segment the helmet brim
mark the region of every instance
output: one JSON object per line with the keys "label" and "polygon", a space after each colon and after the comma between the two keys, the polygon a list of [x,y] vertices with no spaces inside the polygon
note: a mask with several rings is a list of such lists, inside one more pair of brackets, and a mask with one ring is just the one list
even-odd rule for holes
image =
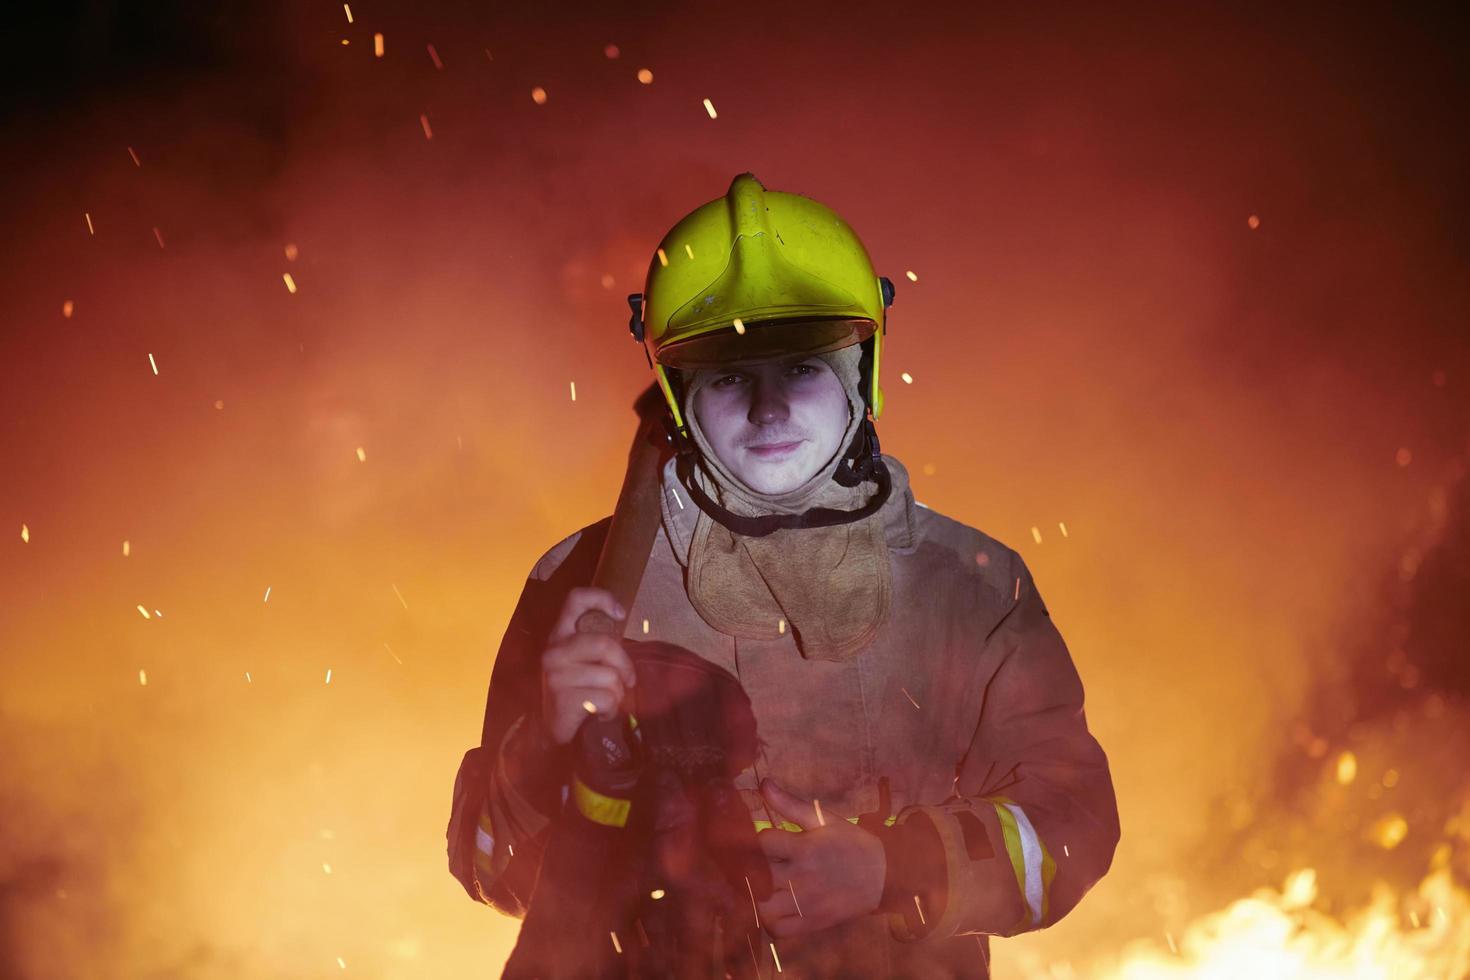
{"label": "helmet brim", "polygon": [[870,338],[877,325],[867,318],[828,318],[784,319],[743,323],[744,333],[737,332],[733,326],[665,345],[658,351],[657,361],[666,366],[682,370],[716,368],[793,356],[808,356],[840,349]]}

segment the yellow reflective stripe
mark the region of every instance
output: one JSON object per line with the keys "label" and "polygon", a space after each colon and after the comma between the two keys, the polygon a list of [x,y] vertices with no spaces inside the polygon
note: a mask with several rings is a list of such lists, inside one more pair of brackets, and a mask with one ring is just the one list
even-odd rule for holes
{"label": "yellow reflective stripe", "polygon": [[1049,891],[1056,872],[1056,865],[1047,849],[1019,804],[1006,797],[992,797],[987,800],[995,807],[1020,892],[1028,908],[1017,928],[1039,927],[1046,923],[1049,912]]}
{"label": "yellow reflective stripe", "polygon": [[629,800],[611,797],[598,793],[587,786],[575,776],[572,783],[573,797],[578,811],[590,821],[607,826],[620,828],[626,825],[631,805]]}
{"label": "yellow reflective stripe", "polygon": [[[779,824],[780,829],[792,832],[799,832],[803,829],[799,825],[782,819]],[[773,829],[774,825],[771,821],[763,819],[755,819],[754,822],[757,832],[768,829]],[[884,826],[891,826],[896,822],[897,816],[890,816],[884,820]],[[855,816],[845,818],[848,822],[856,824],[859,818]]]}

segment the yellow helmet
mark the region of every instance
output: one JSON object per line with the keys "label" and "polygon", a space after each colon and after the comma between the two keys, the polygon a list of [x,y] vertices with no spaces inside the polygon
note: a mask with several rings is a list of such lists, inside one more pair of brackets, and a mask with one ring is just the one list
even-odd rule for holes
{"label": "yellow helmet", "polygon": [[678,372],[788,354],[817,354],[863,342],[862,394],[875,420],[884,406],[878,371],[887,309],[895,295],[891,281],[876,276],[864,246],[848,224],[828,207],[801,195],[767,190],[750,172],[735,176],[726,195],[704,204],[680,220],[664,238],[651,261],[643,294],[630,294],[632,335],[651,350],[650,360],[678,431],[688,435],[677,392]]}

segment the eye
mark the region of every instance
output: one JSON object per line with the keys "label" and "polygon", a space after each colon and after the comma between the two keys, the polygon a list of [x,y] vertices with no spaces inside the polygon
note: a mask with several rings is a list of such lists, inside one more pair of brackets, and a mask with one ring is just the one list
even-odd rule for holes
{"label": "eye", "polygon": [[820,367],[809,363],[801,363],[792,366],[789,371],[797,376],[810,376],[820,373]]}
{"label": "eye", "polygon": [[733,384],[736,384],[744,380],[744,376],[738,373],[731,373],[715,379],[711,382],[711,387],[727,387]]}

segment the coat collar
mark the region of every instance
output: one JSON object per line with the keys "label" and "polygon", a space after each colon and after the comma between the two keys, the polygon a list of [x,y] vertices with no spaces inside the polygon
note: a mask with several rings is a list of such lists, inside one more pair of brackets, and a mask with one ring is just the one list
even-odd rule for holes
{"label": "coat collar", "polygon": [[[688,551],[700,512],[676,472],[675,461],[671,456],[665,463],[661,475],[661,518],[666,537],[680,565],[687,565]],[[917,544],[915,501],[909,483],[908,470],[894,457],[884,453],[883,458],[894,484],[891,496],[879,512],[885,526],[885,539],[891,551],[909,551]]]}

